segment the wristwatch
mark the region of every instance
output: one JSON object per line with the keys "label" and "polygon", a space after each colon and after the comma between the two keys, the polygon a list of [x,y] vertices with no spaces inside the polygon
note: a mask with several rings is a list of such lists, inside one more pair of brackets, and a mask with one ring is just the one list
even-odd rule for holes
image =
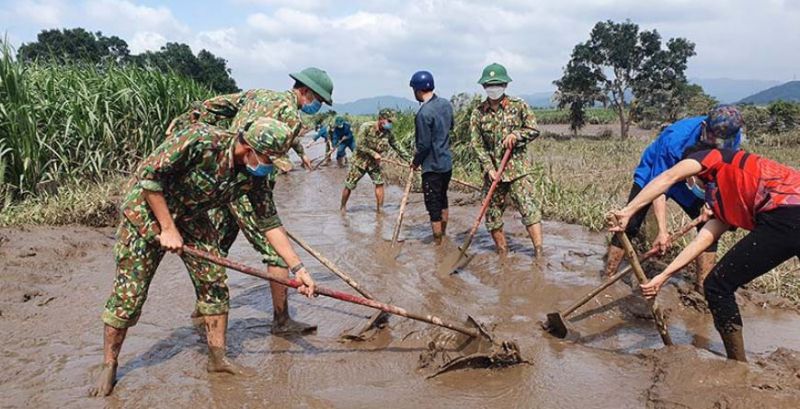
{"label": "wristwatch", "polygon": [[290,268],[290,272],[294,275],[296,275],[300,270],[304,269],[304,264],[301,262]]}

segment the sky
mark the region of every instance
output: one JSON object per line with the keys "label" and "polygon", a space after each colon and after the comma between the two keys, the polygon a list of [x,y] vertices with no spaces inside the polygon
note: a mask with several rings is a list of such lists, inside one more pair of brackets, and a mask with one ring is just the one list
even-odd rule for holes
{"label": "sky", "polygon": [[552,81],[559,78],[575,44],[587,40],[592,27],[597,21],[630,19],[644,29],[657,29],[664,39],[681,36],[695,42],[697,55],[690,59],[687,74],[690,78],[724,78],[790,81],[800,72],[800,0],[645,0],[541,1],[509,0],[475,1],[422,0],[418,1],[247,0],[183,1],[125,0],[43,0],[21,1],[0,0],[0,29],[14,46],[33,41],[42,29],[81,27],[126,39],[133,53],[157,49],[169,41],[189,44],[195,52],[204,48],[226,59],[240,88],[288,89],[293,84],[287,74],[311,65],[327,70],[335,83],[334,99],[340,103],[377,95],[412,96],[407,82],[415,70],[426,69],[434,74],[438,93],[445,96],[458,92],[480,92],[477,81],[484,66],[495,61],[505,65],[513,80],[508,93],[523,94],[553,90]]}

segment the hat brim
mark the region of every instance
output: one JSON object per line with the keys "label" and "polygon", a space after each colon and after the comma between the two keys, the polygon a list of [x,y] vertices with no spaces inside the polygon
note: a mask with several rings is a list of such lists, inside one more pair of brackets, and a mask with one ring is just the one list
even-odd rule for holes
{"label": "hat brim", "polygon": [[332,107],[332,96],[328,92],[316,85],[317,84],[308,77],[308,76],[301,72],[288,74],[290,77],[301,83],[306,86],[320,96],[324,100],[322,101]]}

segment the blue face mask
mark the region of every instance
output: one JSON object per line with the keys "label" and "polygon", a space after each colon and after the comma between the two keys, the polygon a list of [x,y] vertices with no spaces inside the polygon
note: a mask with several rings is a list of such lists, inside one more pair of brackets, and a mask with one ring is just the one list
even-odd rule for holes
{"label": "blue face mask", "polygon": [[387,131],[392,130],[393,126],[393,124],[391,122],[387,122],[383,124],[382,128]]}
{"label": "blue face mask", "polygon": [[687,181],[686,185],[687,187],[691,192],[691,193],[699,199],[701,200],[705,200],[705,189],[700,188],[696,182],[693,184],[689,184]]}
{"label": "blue face mask", "polygon": [[313,102],[305,104],[302,105],[301,110],[303,112],[310,115],[316,114],[320,109],[322,105],[322,104],[319,100],[315,99],[314,98]]}
{"label": "blue face mask", "polygon": [[252,176],[257,177],[264,177],[272,173],[274,169],[274,164],[266,164],[259,161],[258,160],[258,164],[254,167],[249,164],[246,164],[246,169]]}

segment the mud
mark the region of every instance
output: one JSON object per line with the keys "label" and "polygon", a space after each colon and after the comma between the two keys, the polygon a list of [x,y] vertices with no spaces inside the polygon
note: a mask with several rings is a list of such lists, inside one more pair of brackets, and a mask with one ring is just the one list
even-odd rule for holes
{"label": "mud", "polygon": [[[372,187],[366,177],[352,194],[346,215],[338,213],[338,199],[346,170],[326,166],[316,172],[294,171],[279,180],[276,196],[284,224],[346,271],[380,300],[390,301],[409,310],[427,311],[462,322],[469,315],[491,326],[496,338],[516,340],[523,355],[531,364],[502,369],[465,369],[428,379],[418,367],[420,355],[443,330],[393,316],[388,327],[365,342],[339,342],[341,332],[362,326],[373,311],[330,299],[290,296],[289,306],[294,319],[319,325],[317,333],[301,337],[278,337],[270,334],[272,312],[267,283],[230,271],[232,297],[228,343],[229,358],[256,371],[256,377],[242,377],[206,373],[207,351],[202,334],[191,323],[195,294],[181,261],[171,254],[166,257],[152,283],[147,303],[138,325],[130,330],[121,354],[116,388],[109,398],[91,399],[84,396],[102,367],[102,323],[99,318],[114,277],[113,228],[48,227],[0,229],[0,295],[0,407],[126,407],[263,407],[356,408],[382,406],[405,408],[539,407],[544,408],[667,408],[746,407],[797,408],[800,391],[800,315],[778,303],[740,297],[749,365],[724,361],[722,345],[709,315],[684,305],[677,286],[666,285],[659,302],[669,310],[669,327],[677,346],[664,349],[650,319],[631,312],[639,302],[628,286],[620,282],[579,310],[569,320],[580,336],[572,340],[558,340],[540,329],[538,323],[549,312],[563,308],[596,285],[603,266],[604,237],[576,226],[544,222],[546,260],[537,263],[523,227],[512,211],[505,215],[511,253],[504,258],[494,254],[490,237],[482,227],[471,247],[476,256],[458,275],[436,276],[438,262],[463,241],[478,206],[452,206],[447,245],[432,247],[427,216],[419,194],[412,194],[402,235],[405,240],[397,259],[380,254],[391,236],[401,194],[398,186],[387,187],[385,214],[376,217]],[[345,291],[353,291],[311,257],[301,252],[301,257],[320,284]],[[258,266],[260,257],[240,238],[230,257]]]}

